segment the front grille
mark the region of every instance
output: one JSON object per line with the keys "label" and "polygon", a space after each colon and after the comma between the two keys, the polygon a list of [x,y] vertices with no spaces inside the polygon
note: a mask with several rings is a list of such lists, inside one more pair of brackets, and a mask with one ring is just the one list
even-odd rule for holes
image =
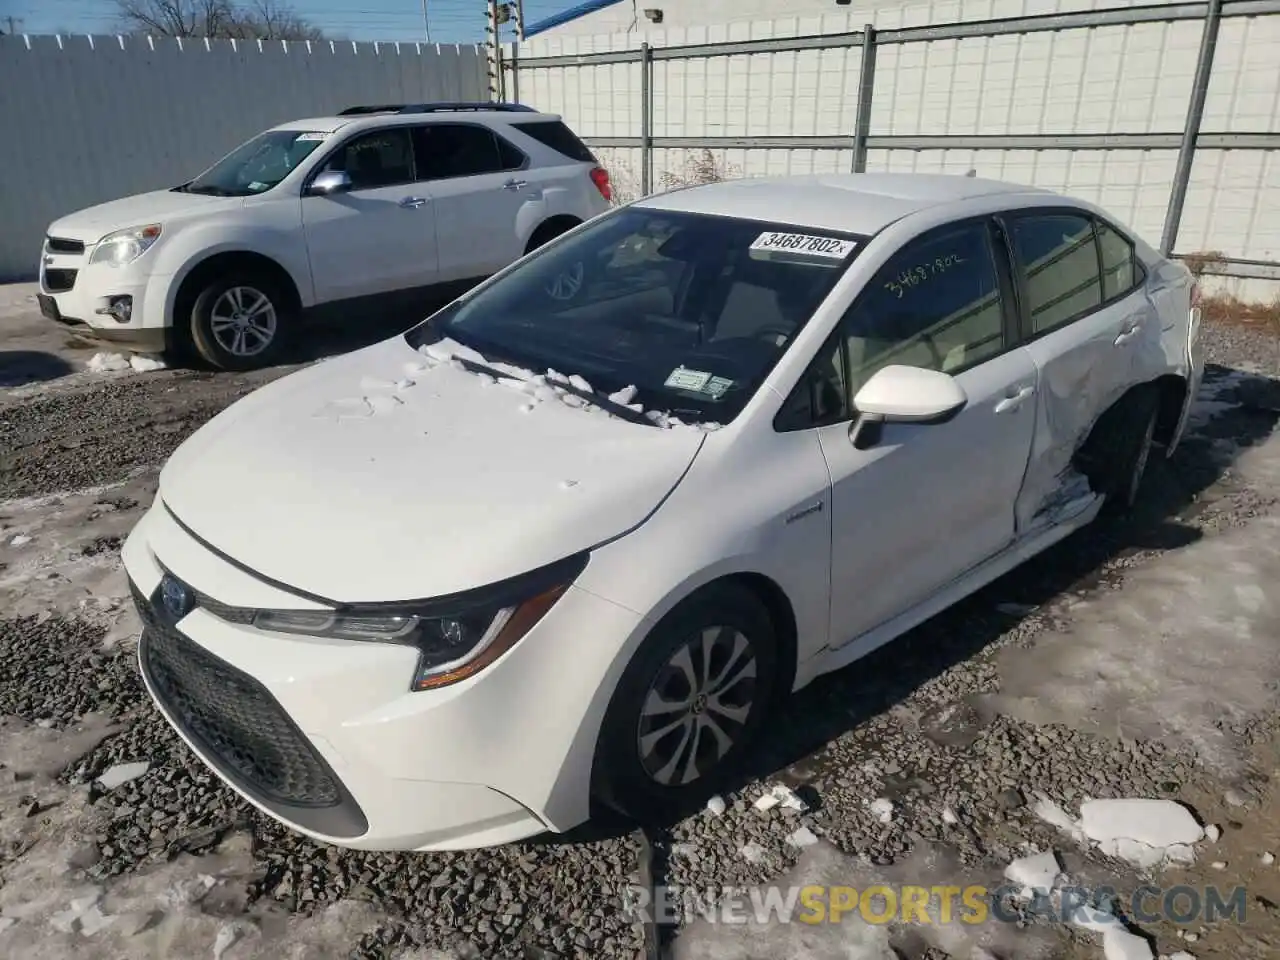
{"label": "front grille", "polygon": [[85,244],[81,241],[50,236],[46,238],[46,250],[51,253],[74,254],[83,254],[85,249]]}
{"label": "front grille", "polygon": [[133,586],[133,594],[144,628],[140,646],[140,661],[156,697],[182,731],[218,766],[221,772],[247,792],[264,801],[300,807],[332,807],[344,802],[344,794],[334,774],[263,685],[204,649],[168,623],[154,605]]}
{"label": "front grille", "polygon": [[47,291],[53,293],[65,292],[71,290],[74,286],[78,271],[77,269],[54,268],[46,268],[44,272],[44,286]]}

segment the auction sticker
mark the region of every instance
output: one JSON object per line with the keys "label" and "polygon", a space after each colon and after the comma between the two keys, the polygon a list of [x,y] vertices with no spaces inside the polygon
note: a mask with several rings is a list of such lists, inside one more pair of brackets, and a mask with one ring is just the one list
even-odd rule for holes
{"label": "auction sticker", "polygon": [[840,260],[852,253],[856,246],[855,241],[830,237],[778,232],[764,232],[758,236],[749,249],[751,250],[800,254]]}
{"label": "auction sticker", "polygon": [[695,370],[679,366],[673,370],[665,380],[664,386],[676,389],[697,393],[702,392],[713,377],[709,372]]}

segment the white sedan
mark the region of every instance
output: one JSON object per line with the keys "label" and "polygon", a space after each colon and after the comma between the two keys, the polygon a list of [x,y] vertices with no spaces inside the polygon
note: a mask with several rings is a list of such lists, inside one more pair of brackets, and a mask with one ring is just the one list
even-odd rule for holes
{"label": "white sedan", "polygon": [[1100,510],[1133,505],[1150,450],[1176,447],[1201,376],[1193,277],[1094,205],[1044,191],[962,176],[862,175],[739,180],[661,194],[595,218],[519,261],[404,335],[288,376],[237,402],[187,440],[164,467],[156,501],[126,542],[124,560],[144,624],[138,655],[148,688],[165,717],[209,766],[260,810],[319,840],[352,848],[446,850],[501,843],[582,824],[597,800],[638,818],[671,817],[735,782],[735,769],[780,698],[880,646],[1093,520]]}

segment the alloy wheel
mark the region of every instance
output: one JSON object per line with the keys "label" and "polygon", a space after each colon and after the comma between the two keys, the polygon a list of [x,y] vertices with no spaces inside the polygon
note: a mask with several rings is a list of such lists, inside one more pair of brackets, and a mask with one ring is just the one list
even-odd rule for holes
{"label": "alloy wheel", "polygon": [[264,351],[275,338],[278,320],[276,308],[267,295],[258,289],[247,286],[233,286],[223,292],[215,302],[210,313],[210,332],[219,346],[233,356],[241,358],[252,357]]}
{"label": "alloy wheel", "polygon": [[729,626],[714,626],[705,628],[678,648],[656,675],[645,696],[637,732],[637,749],[643,771],[654,781],[668,787],[685,786],[710,772],[728,753],[741,736],[753,707],[757,689],[757,656],[745,634]]}

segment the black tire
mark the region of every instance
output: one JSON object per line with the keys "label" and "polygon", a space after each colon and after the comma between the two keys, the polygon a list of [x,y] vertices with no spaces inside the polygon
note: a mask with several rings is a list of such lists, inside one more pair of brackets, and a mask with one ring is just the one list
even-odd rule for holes
{"label": "black tire", "polygon": [[[592,776],[594,798],[616,811],[639,822],[667,822],[692,811],[729,782],[758,734],[774,694],[778,645],[768,610],[749,590],[731,583],[713,584],[682,602],[654,627],[624,672],[608,708],[597,743]],[[663,713],[661,719],[645,716],[645,706],[654,690],[661,690],[669,703],[683,698],[697,705]],[[688,667],[696,675],[714,680],[724,670],[716,694],[714,684],[706,684],[700,697],[683,695],[696,693],[676,659],[682,650],[689,651]],[[705,724],[711,721],[729,737],[730,746],[717,757],[719,740]],[[703,769],[694,764],[695,778],[687,781],[688,758],[700,750]],[[713,637],[709,672],[701,656],[704,636]],[[736,721],[719,710],[740,711],[744,705],[747,712]],[[730,656],[737,649],[738,662]]]}
{"label": "black tire", "polygon": [[552,220],[542,224],[534,231],[527,245],[525,253],[530,253],[578,225],[578,221],[570,222],[562,220],[558,221]]}
{"label": "black tire", "polygon": [[[278,361],[295,318],[292,300],[277,280],[268,274],[249,271],[238,271],[215,279],[203,286],[194,301],[189,319],[190,342],[203,361],[220,370],[241,371],[269,366]],[[237,306],[242,307],[245,317],[235,313]],[[266,308],[258,298],[265,298]]]}
{"label": "black tire", "polygon": [[1158,409],[1158,392],[1148,384],[1133,389],[1105,412],[1095,425],[1077,460],[1078,465],[1088,478],[1093,489],[1105,497],[1103,512],[1113,516],[1127,513],[1136,505],[1152,448]]}

